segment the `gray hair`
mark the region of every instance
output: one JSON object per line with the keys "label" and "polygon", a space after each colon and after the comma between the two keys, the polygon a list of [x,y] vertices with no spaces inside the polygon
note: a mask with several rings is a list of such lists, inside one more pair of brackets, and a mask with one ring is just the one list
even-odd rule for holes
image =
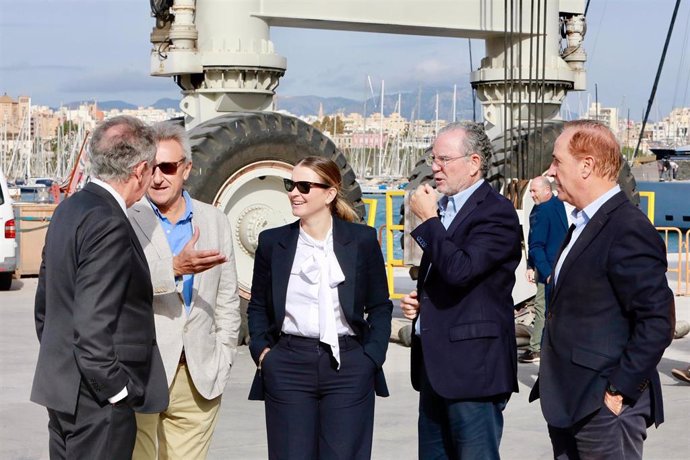
{"label": "gray hair", "polygon": [[153,135],[156,143],[169,140],[176,141],[181,146],[184,153],[186,163],[192,162],[192,153],[187,132],[183,126],[175,122],[169,121],[162,121],[164,122],[159,122],[152,125]]}
{"label": "gray hair", "polygon": [[460,121],[449,123],[438,131],[436,138],[443,134],[462,130],[465,134],[464,142],[458,146],[458,151],[463,152],[464,155],[469,155],[474,153],[479,155],[481,159],[481,165],[480,169],[482,177],[486,176],[489,166],[489,161],[494,152],[490,141],[485,131],[483,124],[469,121]]}
{"label": "gray hair", "polygon": [[151,128],[137,118],[129,116],[117,116],[104,121],[93,132],[87,152],[91,173],[94,177],[107,181],[125,182],[131,175],[133,169],[138,163],[145,162],[151,167],[155,161],[156,147]]}
{"label": "gray hair", "polygon": [[540,175],[532,179],[532,181],[537,183],[539,184],[541,188],[550,190],[548,191],[553,194],[554,188],[554,184],[550,181],[548,177]]}

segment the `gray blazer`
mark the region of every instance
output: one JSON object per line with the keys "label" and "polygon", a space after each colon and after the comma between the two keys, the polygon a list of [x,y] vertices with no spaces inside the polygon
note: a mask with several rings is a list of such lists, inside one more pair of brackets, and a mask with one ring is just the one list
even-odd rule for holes
{"label": "gray blazer", "polygon": [[229,377],[237,342],[240,324],[240,307],[230,225],[226,216],[213,206],[193,200],[193,225],[199,227],[200,235],[196,249],[218,249],[228,257],[229,261],[194,276],[192,299],[190,314],[186,315],[182,294],[182,283],[177,284],[174,278],[172,253],[158,218],[145,197],[129,209],[130,221],[143,248],[150,269],[154,295],[153,305],[157,340],[166,373],[168,386],[172,384],[183,346],[188,368],[197,391],[207,400],[221,395]]}

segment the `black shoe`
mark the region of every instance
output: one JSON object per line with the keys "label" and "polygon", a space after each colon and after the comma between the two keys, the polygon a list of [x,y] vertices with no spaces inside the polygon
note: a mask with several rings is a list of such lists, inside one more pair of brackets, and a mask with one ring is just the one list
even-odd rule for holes
{"label": "black shoe", "polygon": [[675,369],[676,368],[672,369],[672,375],[679,380],[688,383],[690,383],[690,368],[686,369],[687,370]]}
{"label": "black shoe", "polygon": [[528,350],[518,357],[518,361],[522,363],[538,363],[540,360],[540,352],[535,352]]}

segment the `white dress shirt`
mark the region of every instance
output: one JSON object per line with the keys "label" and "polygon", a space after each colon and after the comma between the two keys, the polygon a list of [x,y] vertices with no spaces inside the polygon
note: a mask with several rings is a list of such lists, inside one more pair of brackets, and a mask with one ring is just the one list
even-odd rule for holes
{"label": "white dress shirt", "polygon": [[127,209],[126,204],[124,199],[112,186],[105,182],[97,178],[91,178],[91,182],[103,188],[111,194],[115,199],[120,207],[126,215],[127,213]]}
{"label": "white dress shirt", "polygon": [[[332,272],[338,271],[342,274],[333,250],[332,226],[323,242],[313,238],[300,228],[296,251],[288,283],[285,310],[285,317],[282,327],[282,333],[320,339],[319,314],[319,283],[309,278],[305,271],[320,269],[310,263],[316,255],[326,255]],[[338,336],[355,335],[345,318],[339,300],[337,287],[330,286],[330,292],[335,315],[335,325]]]}

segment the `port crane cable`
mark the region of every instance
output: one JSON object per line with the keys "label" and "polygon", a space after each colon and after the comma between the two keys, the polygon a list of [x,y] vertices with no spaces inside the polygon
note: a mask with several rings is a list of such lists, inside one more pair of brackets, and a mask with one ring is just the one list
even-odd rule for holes
{"label": "port crane cable", "polygon": [[[679,85],[681,80],[686,61],[687,41],[690,23],[690,9],[689,7],[684,30],[684,34],[682,42],[681,56],[677,74],[676,79],[673,97],[672,109],[678,107],[676,104],[678,96]],[[683,103],[680,107],[685,107],[685,98],[683,98]]]}
{"label": "port crane cable", "polygon": [[642,124],[640,133],[636,147],[633,153],[632,159],[634,160],[638,152],[642,139],[644,131],[654,100],[658,84],[665,60],[666,55],[676,19],[681,0],[676,0],[676,2],[670,23],[667,35],[661,57],[652,89],[645,113]]}

